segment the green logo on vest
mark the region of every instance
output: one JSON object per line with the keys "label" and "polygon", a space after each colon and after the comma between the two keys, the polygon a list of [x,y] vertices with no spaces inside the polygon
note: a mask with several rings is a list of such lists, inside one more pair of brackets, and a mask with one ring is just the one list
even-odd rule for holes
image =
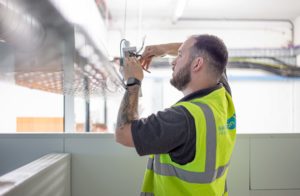
{"label": "green logo on vest", "polygon": [[224,135],[228,134],[229,131],[234,131],[236,127],[236,115],[234,114],[233,116],[228,119],[227,120],[227,124],[222,125],[218,126],[218,132],[220,135]]}
{"label": "green logo on vest", "polygon": [[230,130],[232,130],[236,129],[236,115],[235,114],[227,120],[227,128]]}

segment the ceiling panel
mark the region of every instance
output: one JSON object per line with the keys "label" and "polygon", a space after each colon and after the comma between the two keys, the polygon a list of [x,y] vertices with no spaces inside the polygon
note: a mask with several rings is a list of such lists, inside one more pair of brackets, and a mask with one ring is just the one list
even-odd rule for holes
{"label": "ceiling panel", "polygon": [[[150,0],[152,1],[147,0],[122,0],[124,1],[116,0],[106,0],[107,3],[110,11],[112,15],[113,19],[117,19],[122,18],[125,16],[125,7],[127,8],[126,13],[127,17],[133,17],[133,18],[138,16],[139,12],[141,12],[143,17],[149,18],[156,17],[167,17],[172,16],[176,1],[174,0]],[[126,1],[127,1],[127,5],[126,6]]]}
{"label": "ceiling panel", "polygon": [[300,15],[300,0],[237,0],[213,0],[205,1],[193,0],[189,0],[184,10],[182,17],[209,18],[248,18],[261,19],[259,18],[268,19],[293,19]]}
{"label": "ceiling panel", "polygon": [[[257,19],[261,18],[268,19],[294,19],[298,16],[300,16],[300,0],[186,0],[186,6],[184,9],[182,17],[205,18],[252,18]],[[125,7],[127,7],[126,15],[129,23],[131,18],[132,19],[136,18],[141,12],[143,20],[168,18],[172,19],[177,2],[177,0],[127,0],[127,6],[126,6],[126,0],[122,1],[118,0],[106,0],[114,21],[124,19],[125,15]]]}

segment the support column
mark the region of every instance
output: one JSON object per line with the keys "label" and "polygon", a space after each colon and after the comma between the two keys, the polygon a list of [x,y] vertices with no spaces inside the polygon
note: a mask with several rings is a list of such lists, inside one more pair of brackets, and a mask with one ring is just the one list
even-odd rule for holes
{"label": "support column", "polygon": [[11,73],[14,73],[16,71],[15,68],[15,57],[13,48],[4,42],[0,41],[0,74],[6,75],[4,74],[10,75],[10,77],[9,78],[5,77],[5,80],[10,82],[14,84],[15,83],[14,74]]}
{"label": "support column", "polygon": [[74,65],[75,45],[74,28],[72,27],[65,27],[68,28],[65,32],[63,44],[63,77],[64,109],[64,132],[75,132],[75,122],[74,101],[74,90],[73,86],[74,80]]}
{"label": "support column", "polygon": [[85,90],[84,88],[85,100],[85,117],[84,128],[85,132],[89,132],[91,131],[90,128],[90,103],[89,86],[89,81],[88,77],[84,76],[84,86]]}

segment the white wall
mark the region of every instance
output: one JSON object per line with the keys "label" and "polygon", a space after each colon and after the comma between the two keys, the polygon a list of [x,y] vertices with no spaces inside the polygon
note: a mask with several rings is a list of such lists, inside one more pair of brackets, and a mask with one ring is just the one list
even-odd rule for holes
{"label": "white wall", "polygon": [[228,72],[229,76],[229,80],[232,90],[234,103],[235,103],[237,118],[237,129],[239,133],[300,133],[300,127],[298,122],[300,118],[299,96],[300,94],[300,79],[291,79],[283,78],[276,76],[256,76],[250,75],[250,77],[245,76],[241,77],[237,77],[229,70]]}
{"label": "white wall", "polygon": [[[0,134],[0,175],[12,170],[36,159],[48,153],[59,152],[71,153],[71,188],[73,196],[114,196],[118,195],[131,196],[139,194],[145,169],[147,164],[147,156],[139,157],[134,149],[121,146],[114,141],[113,135],[109,134]],[[299,151],[295,150],[300,148],[300,135],[296,134],[250,135],[245,134],[243,135],[237,135],[237,139],[230,165],[228,177],[228,187],[230,196],[300,196],[300,172],[299,168],[300,160]]]}
{"label": "white wall", "polygon": [[295,41],[294,39],[295,43],[293,44],[298,45],[300,45],[300,16],[298,16],[294,21],[294,29],[295,27],[294,31],[295,29],[294,33],[294,37]]}
{"label": "white wall", "polygon": [[[298,16],[294,21],[294,29],[295,27],[294,36],[295,41],[294,44],[295,46],[299,46],[300,48],[300,16]],[[297,58],[297,65],[300,66],[300,55],[298,55]]]}

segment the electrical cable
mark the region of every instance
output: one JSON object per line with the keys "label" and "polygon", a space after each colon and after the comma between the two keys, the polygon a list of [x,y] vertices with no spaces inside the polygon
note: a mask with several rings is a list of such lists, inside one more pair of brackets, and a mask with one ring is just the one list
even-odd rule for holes
{"label": "electrical cable", "polygon": [[[249,58],[245,58],[241,57],[243,58],[231,58],[229,62],[228,63],[229,67],[236,68],[242,68],[259,69],[267,71],[273,73],[277,75],[288,77],[300,77],[300,67],[290,65],[274,57],[258,57],[252,58],[254,57]],[[257,59],[273,60],[274,61],[279,64],[261,62],[257,61]]]}
{"label": "electrical cable", "polygon": [[139,54],[141,52],[144,46],[146,36],[144,36],[143,39],[141,48],[135,53]]}
{"label": "electrical cable", "polygon": [[126,29],[127,15],[127,0],[125,0],[125,7],[124,16],[124,20],[123,35],[123,39],[126,38]]}

